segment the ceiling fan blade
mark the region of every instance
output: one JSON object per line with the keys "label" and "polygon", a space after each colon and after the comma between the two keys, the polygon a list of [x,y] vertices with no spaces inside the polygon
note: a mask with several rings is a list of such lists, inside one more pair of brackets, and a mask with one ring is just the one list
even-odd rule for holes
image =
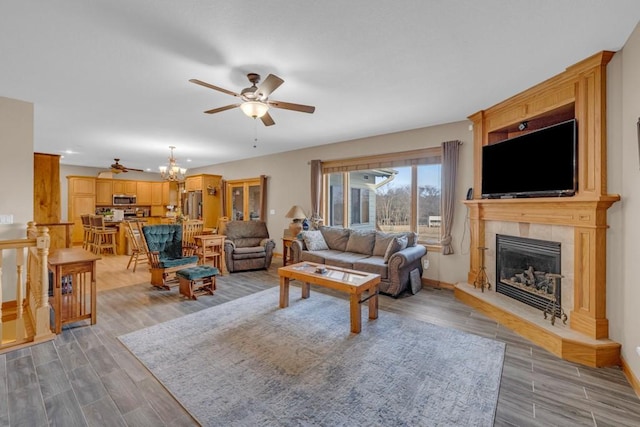
{"label": "ceiling fan blade", "polygon": [[240,104],[233,104],[222,107],[216,108],[210,110],[204,111],[204,113],[211,114],[212,114],[224,111],[231,109],[236,108],[240,106]]}
{"label": "ceiling fan blade", "polygon": [[130,171],[132,171],[145,172],[145,171],[141,169],[131,168],[125,168],[127,172]]}
{"label": "ceiling fan blade", "polygon": [[267,111],[261,118],[260,116],[260,118],[265,126],[271,126],[275,124],[274,120],[272,118]]}
{"label": "ceiling fan blade", "polygon": [[266,102],[269,104],[267,105],[277,108],[290,110],[308,113],[312,113],[316,110],[314,106],[303,105],[279,101],[270,100]]}
{"label": "ceiling fan blade", "polygon": [[267,98],[270,94],[278,88],[285,81],[280,78],[270,73],[265,80],[260,84],[256,92],[261,94],[263,99]]}
{"label": "ceiling fan blade", "polygon": [[214,85],[201,81],[197,79],[190,79],[189,81],[196,84],[215,90],[231,95],[231,96],[240,97],[240,94],[234,92]]}

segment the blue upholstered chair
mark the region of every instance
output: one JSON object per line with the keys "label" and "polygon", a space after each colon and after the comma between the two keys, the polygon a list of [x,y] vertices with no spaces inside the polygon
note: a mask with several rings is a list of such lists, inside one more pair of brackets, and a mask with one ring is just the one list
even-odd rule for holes
{"label": "blue upholstered chair", "polygon": [[187,247],[183,249],[182,240],[182,225],[178,224],[164,224],[160,225],[151,225],[142,227],[143,235],[148,249],[148,253],[151,276],[151,285],[169,290],[168,277],[170,274],[182,269],[196,266],[198,262],[198,258],[194,253],[194,248]]}

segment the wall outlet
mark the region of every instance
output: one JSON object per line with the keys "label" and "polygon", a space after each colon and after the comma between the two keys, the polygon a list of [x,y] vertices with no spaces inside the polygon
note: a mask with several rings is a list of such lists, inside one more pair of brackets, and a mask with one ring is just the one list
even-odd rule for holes
{"label": "wall outlet", "polygon": [[0,224],[13,224],[13,215],[11,214],[3,214],[5,215],[0,215]]}
{"label": "wall outlet", "polygon": [[275,215],[276,212],[275,209],[271,209],[270,211],[270,215]]}
{"label": "wall outlet", "polygon": [[429,268],[430,264],[430,262],[429,260],[425,258],[422,262],[423,266],[423,270],[425,270],[425,271]]}
{"label": "wall outlet", "polygon": [[640,356],[640,346],[637,346],[636,349],[637,354]]}

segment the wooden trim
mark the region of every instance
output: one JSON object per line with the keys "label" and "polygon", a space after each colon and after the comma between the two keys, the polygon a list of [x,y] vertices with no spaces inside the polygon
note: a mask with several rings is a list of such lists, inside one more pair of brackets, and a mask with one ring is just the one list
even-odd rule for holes
{"label": "wooden trim", "polygon": [[423,149],[377,155],[335,160],[322,161],[322,173],[325,174],[329,173],[392,167],[407,166],[422,164],[428,164],[438,162],[441,156],[442,151],[440,146]]}
{"label": "wooden trim", "polygon": [[557,356],[566,360],[592,367],[600,367],[620,365],[620,344],[607,339],[596,340],[588,338],[581,339],[577,333],[570,337],[562,333],[561,329],[545,328],[519,315],[482,298],[478,290],[467,284],[457,284],[454,290],[455,297],[466,304],[474,308],[523,337],[544,348]]}

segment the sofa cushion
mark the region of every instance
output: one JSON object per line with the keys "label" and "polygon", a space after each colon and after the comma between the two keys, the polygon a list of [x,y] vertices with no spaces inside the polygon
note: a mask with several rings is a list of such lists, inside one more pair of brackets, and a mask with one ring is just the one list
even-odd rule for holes
{"label": "sofa cushion", "polygon": [[312,262],[320,264],[325,264],[325,260],[324,255],[325,255],[330,251],[303,251],[300,256],[300,261]]}
{"label": "sofa cushion", "polygon": [[306,246],[307,250],[311,251],[324,250],[328,250],[329,248],[320,230],[314,230],[310,231],[302,231],[302,237]]}
{"label": "sofa cushion", "polygon": [[379,256],[373,256],[365,258],[355,261],[352,267],[356,270],[365,272],[370,273],[379,274],[383,280],[388,278],[388,266],[385,262],[383,257]]}
{"label": "sofa cushion", "polygon": [[248,237],[244,238],[237,238],[233,240],[234,244],[235,244],[236,248],[249,247],[254,247],[259,246],[261,242],[264,239],[261,237]]}
{"label": "sofa cushion", "polygon": [[408,239],[406,235],[401,237],[394,237],[390,242],[383,258],[385,263],[387,263],[390,257],[395,253],[406,248],[407,247]]}
{"label": "sofa cushion", "polygon": [[330,265],[344,268],[353,269],[353,264],[359,260],[369,257],[367,255],[358,253],[348,252],[341,252],[337,253],[325,253],[325,263]]}
{"label": "sofa cushion", "polygon": [[375,231],[371,230],[365,231],[356,231],[352,230],[349,237],[346,247],[346,251],[356,253],[370,255],[372,254],[376,236]]}
{"label": "sofa cushion", "polygon": [[345,251],[349,237],[350,231],[349,229],[335,227],[321,226],[320,230],[329,249],[341,251]]}

